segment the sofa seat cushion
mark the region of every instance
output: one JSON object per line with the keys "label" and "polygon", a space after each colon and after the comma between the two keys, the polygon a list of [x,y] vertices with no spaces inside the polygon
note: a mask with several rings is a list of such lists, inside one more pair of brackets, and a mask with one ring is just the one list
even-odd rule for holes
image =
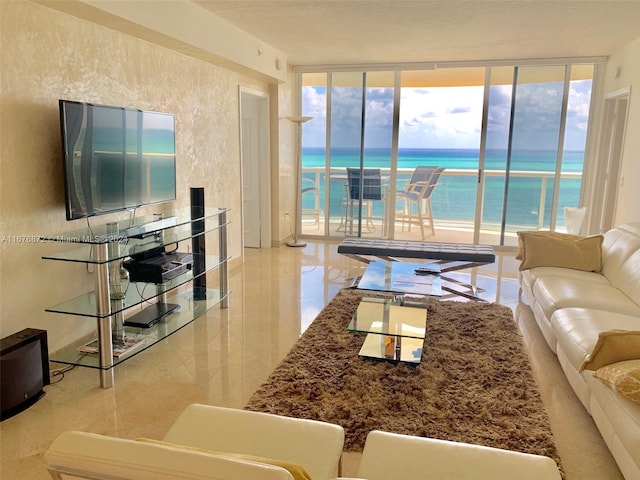
{"label": "sofa seat cushion", "polygon": [[556,310],[563,308],[576,307],[590,308],[640,317],[640,306],[634,302],[618,289],[612,286],[586,280],[578,280],[568,281],[563,277],[546,277],[538,278],[533,287],[533,292],[546,317],[550,318]]}
{"label": "sofa seat cushion", "polygon": [[640,330],[640,317],[601,310],[582,308],[563,308],[555,312],[551,317],[551,327],[559,345],[574,369],[579,371],[592,352],[598,341],[600,332],[616,329],[627,330]]}

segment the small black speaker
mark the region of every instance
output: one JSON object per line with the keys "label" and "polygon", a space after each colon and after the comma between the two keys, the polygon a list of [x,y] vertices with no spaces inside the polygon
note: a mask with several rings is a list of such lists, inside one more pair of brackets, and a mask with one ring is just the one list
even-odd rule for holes
{"label": "small black speaker", "polygon": [[28,328],[0,340],[0,420],[4,420],[21,412],[32,405],[44,395],[43,386],[50,384],[47,334],[45,330]]}
{"label": "small black speaker", "polygon": [[206,299],[206,276],[205,257],[206,249],[204,232],[205,228],[204,216],[205,212],[204,188],[200,187],[192,187],[190,190],[192,229],[192,250],[193,258],[192,271],[194,279],[193,284],[193,296],[194,300],[201,300]]}

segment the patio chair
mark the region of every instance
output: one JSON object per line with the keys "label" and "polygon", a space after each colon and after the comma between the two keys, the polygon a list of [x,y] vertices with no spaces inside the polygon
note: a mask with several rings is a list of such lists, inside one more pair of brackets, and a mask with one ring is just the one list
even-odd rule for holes
{"label": "patio chair", "polygon": [[[359,168],[347,168],[347,194],[343,201],[343,205],[345,210],[345,214],[343,218],[345,226],[345,231],[353,232],[353,224],[354,218],[357,214],[359,204],[362,209],[366,209],[366,213],[362,219],[366,221],[365,226],[370,231],[375,230],[373,211],[373,202],[378,201],[383,202],[383,211],[387,212],[384,203],[385,198],[382,180],[381,169],[363,169],[362,184],[362,192],[360,191],[361,185],[361,177]],[[383,224],[384,225],[386,218],[382,218]]]}
{"label": "patio chair", "polygon": [[[397,213],[396,217],[402,219],[402,226],[403,232],[405,223],[408,223],[408,231],[411,231],[411,225],[415,223],[419,225],[421,229],[422,240],[426,239],[424,229],[425,219],[428,220],[431,230],[431,234],[435,236],[435,231],[433,215],[431,203],[431,196],[437,185],[444,168],[440,167],[418,166],[414,171],[411,178],[407,184],[406,189],[396,194],[396,199],[403,202],[402,210]],[[414,215],[414,203],[416,212]]]}

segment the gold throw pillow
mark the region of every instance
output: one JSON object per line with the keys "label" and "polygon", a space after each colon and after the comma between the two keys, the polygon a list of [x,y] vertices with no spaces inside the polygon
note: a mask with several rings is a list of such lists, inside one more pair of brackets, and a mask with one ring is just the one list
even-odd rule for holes
{"label": "gold throw pillow", "polygon": [[554,232],[541,230],[535,230],[531,231],[517,231],[518,241],[518,246],[516,255],[515,259],[519,260],[523,260],[524,256],[524,242],[523,238],[526,237],[535,236],[553,238],[565,238],[577,240],[584,237],[576,235],[567,234],[558,232]]}
{"label": "gold throw pillow", "polygon": [[545,266],[566,268],[599,273],[602,269],[602,243],[605,238],[601,235],[587,237],[551,232],[534,231],[536,232],[518,232],[519,252],[521,258],[520,271],[532,268]]}
{"label": "gold throw pillow", "polygon": [[633,402],[640,404],[640,359],[624,361],[605,366],[595,371],[594,375],[615,391],[619,393]]}
{"label": "gold throw pillow", "polygon": [[598,340],[593,350],[579,370],[591,370],[595,371],[605,366],[613,364],[622,361],[640,359],[640,331],[624,330],[615,329],[603,332],[600,332]]}

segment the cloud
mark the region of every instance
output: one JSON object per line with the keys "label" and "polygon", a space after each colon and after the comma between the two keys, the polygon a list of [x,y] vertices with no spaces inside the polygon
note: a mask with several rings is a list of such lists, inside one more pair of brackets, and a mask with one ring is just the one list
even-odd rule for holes
{"label": "cloud", "polygon": [[451,108],[448,113],[453,114],[460,114],[469,113],[472,111],[471,108],[467,107],[453,107],[455,108]]}
{"label": "cloud", "polygon": [[403,88],[401,95],[400,120],[400,133],[399,142],[400,148],[479,148],[479,133],[482,115],[483,87],[475,87],[451,87]]}
{"label": "cloud", "polygon": [[[399,148],[479,148],[484,92],[483,86],[443,87],[403,88],[401,92],[399,135]],[[535,149],[539,148],[552,149],[557,147],[562,100],[563,82],[521,83],[516,88],[516,112],[514,118],[514,145],[518,148]],[[362,88],[358,87],[334,87],[332,91],[331,122],[331,144],[335,147],[358,147],[360,143],[362,95]],[[366,90],[365,143],[366,147],[390,147],[392,136],[393,108],[393,88],[376,88]],[[582,150],[586,140],[592,80],[571,81],[566,126],[565,149]],[[487,133],[487,147],[506,149],[510,121],[512,88],[509,84],[490,87]],[[303,114],[315,118],[303,126],[303,141],[306,146],[325,146],[327,90],[324,86],[307,86],[302,89]]]}
{"label": "cloud", "polygon": [[304,87],[302,90],[302,96],[303,114],[307,116],[311,116],[315,118],[326,118],[326,87]]}

